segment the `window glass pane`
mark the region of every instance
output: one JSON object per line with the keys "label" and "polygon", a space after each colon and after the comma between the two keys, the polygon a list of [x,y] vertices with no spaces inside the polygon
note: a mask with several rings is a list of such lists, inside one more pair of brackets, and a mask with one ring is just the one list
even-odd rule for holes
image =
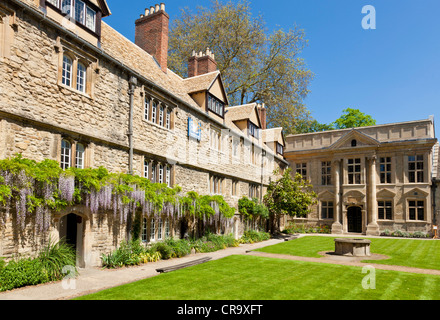
{"label": "window glass pane", "polygon": [[73,12],[72,11],[72,0],[62,0],[61,3],[61,9],[62,13],[64,13],[68,15],[72,16]]}
{"label": "window glass pane", "polygon": [[70,168],[71,164],[71,143],[66,140],[62,140],[61,149],[61,158],[60,160],[61,168],[64,169]]}
{"label": "window glass pane", "polygon": [[86,23],[86,27],[93,31],[95,31],[95,18],[96,14],[94,10],[93,10],[88,7],[87,8]]}
{"label": "window glass pane", "polygon": [[145,218],[143,218],[142,230],[141,237],[142,242],[146,242],[148,240],[147,235],[147,219]]}
{"label": "window glass pane", "polygon": [[83,169],[84,167],[84,155],[85,149],[83,145],[81,144],[77,144],[76,147],[76,157],[75,159],[76,163],[76,167],[79,168]]}
{"label": "window glass pane", "polygon": [[149,98],[146,97],[144,103],[144,118],[145,120],[149,120],[149,111],[150,105]]}
{"label": "window glass pane", "polygon": [[170,129],[171,112],[168,108],[166,115],[166,128],[169,129]]}
{"label": "window glass pane", "polygon": [[71,86],[72,72],[72,61],[68,56],[64,55],[63,57],[62,76],[62,83],[67,86]]}
{"label": "window glass pane", "polygon": [[162,126],[163,126],[164,114],[164,107],[162,106],[160,106],[159,113],[159,125]]}
{"label": "window glass pane", "polygon": [[85,92],[86,76],[86,68],[82,63],[78,63],[77,70],[77,90],[83,92]]}
{"label": "window glass pane", "polygon": [[75,20],[81,23],[81,24],[85,24],[85,4],[84,2],[80,0],[76,0],[75,3]]}
{"label": "window glass pane", "polygon": [[153,218],[151,219],[150,228],[150,240],[153,241],[155,240],[155,230],[156,232],[155,225],[155,219]]}
{"label": "window glass pane", "polygon": [[47,2],[57,7],[59,6],[59,4],[58,0],[47,0]]}

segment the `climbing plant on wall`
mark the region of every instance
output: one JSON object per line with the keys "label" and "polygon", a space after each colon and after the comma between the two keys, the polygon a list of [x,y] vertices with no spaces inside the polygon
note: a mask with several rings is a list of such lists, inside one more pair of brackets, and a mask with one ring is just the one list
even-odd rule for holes
{"label": "climbing plant on wall", "polygon": [[92,214],[98,214],[111,211],[115,217],[122,223],[127,222],[128,216],[139,210],[144,216],[163,215],[178,219],[184,216],[227,224],[234,215],[235,209],[229,206],[221,196],[200,195],[193,191],[183,194],[181,187],[177,186],[170,188],[163,184],[153,183],[148,179],[139,176],[120,173],[110,173],[106,168],[88,169],[69,168],[63,171],[55,160],[46,160],[39,162],[27,159],[18,154],[13,158],[0,160],[0,226],[4,225],[11,214],[15,216],[17,226],[23,231],[29,218],[35,219],[35,226],[38,231],[43,232],[49,230],[51,214],[68,207],[81,204],[89,208]]}

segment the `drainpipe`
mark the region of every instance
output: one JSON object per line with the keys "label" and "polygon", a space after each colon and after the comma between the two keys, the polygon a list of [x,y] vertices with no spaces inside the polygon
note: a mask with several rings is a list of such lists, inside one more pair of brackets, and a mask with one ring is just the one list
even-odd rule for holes
{"label": "drainpipe", "polygon": [[133,118],[134,96],[134,89],[137,84],[137,78],[133,76],[130,76],[129,83],[129,91],[128,91],[130,103],[129,118],[129,127],[128,131],[129,145],[129,174],[133,175]]}

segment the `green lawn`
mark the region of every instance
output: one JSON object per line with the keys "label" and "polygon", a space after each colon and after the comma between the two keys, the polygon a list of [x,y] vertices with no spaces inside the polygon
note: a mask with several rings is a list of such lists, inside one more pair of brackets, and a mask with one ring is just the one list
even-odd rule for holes
{"label": "green lawn", "polygon": [[[374,253],[386,255],[390,259],[382,260],[364,260],[363,262],[392,265],[396,265],[419,268],[440,270],[440,241],[434,240],[400,239],[386,238],[370,238],[371,242],[370,251]],[[255,250],[263,252],[285,254],[310,257],[321,257],[317,252],[326,251],[334,251],[334,237],[320,236],[306,236],[300,238]]]}
{"label": "green lawn", "polygon": [[[381,300],[393,300],[440,299],[440,276],[426,275],[375,269],[376,289],[364,289],[362,285],[363,278],[372,274],[362,273],[362,268],[339,265],[333,265],[242,255],[234,255],[225,258],[168,273],[78,298],[80,300],[92,300],[96,299],[113,300],[290,300]],[[316,241],[324,241],[320,238]]]}

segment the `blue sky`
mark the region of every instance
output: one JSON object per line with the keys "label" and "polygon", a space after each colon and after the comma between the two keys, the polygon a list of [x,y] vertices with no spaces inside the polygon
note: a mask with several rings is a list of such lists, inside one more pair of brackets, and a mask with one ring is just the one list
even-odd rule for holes
{"label": "blue sky", "polygon": [[[303,28],[309,42],[302,55],[308,67],[316,75],[309,87],[311,91],[305,102],[313,117],[322,123],[329,123],[338,118],[346,107],[357,108],[373,117],[380,124],[425,119],[434,114],[436,134],[440,134],[440,0],[307,0],[273,1],[250,0],[250,6],[255,14],[262,14],[269,31],[280,28],[287,30],[295,25]],[[159,3],[136,0],[127,1],[115,0],[107,0],[113,16],[105,18],[106,22],[134,42],[134,22],[146,7]],[[169,0],[164,2],[171,21],[180,16],[180,9],[185,6],[195,10],[198,5],[210,7],[210,0],[195,0],[188,2]],[[376,11],[376,30],[366,30],[362,28],[362,19],[367,15],[362,13],[362,8],[366,5],[373,5]]]}

